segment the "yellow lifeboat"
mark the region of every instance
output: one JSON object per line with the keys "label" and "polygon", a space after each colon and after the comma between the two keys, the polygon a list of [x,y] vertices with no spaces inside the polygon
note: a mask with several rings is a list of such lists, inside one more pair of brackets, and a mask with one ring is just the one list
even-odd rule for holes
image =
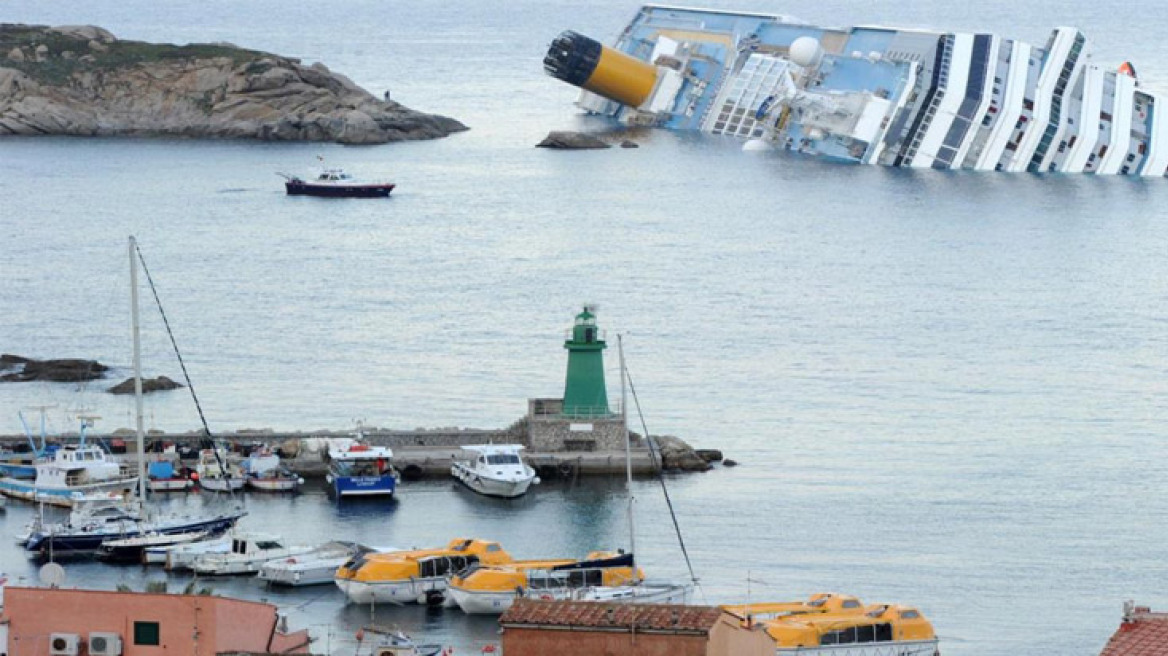
{"label": "yellow lifeboat", "polygon": [[602,551],[589,553],[585,560],[517,561],[506,565],[476,568],[453,577],[448,586],[448,599],[469,614],[498,614],[506,611],[518,596],[540,599],[571,599],[580,590],[596,587],[626,586],[641,582],[645,578],[640,568],[634,572],[631,555]]}
{"label": "yellow lifeboat", "polygon": [[513,558],[496,542],[473,539],[459,538],[451,541],[443,548],[387,552],[360,555],[346,563],[336,572],[335,582],[352,602],[365,604],[386,602],[397,603],[419,603],[434,604],[443,600],[448,576],[475,565],[499,565],[513,562]]}
{"label": "yellow lifeboat", "polygon": [[895,645],[898,653],[907,656],[933,656],[937,651],[937,639],[932,625],[918,609],[908,606],[888,604],[863,605],[855,596],[825,593],[815,595],[805,602],[782,602],[727,606],[723,608],[752,622],[761,622],[778,647],[778,654],[793,653],[812,655],[820,648],[825,652],[838,650],[838,645],[855,645],[857,649],[869,646],[877,649]]}

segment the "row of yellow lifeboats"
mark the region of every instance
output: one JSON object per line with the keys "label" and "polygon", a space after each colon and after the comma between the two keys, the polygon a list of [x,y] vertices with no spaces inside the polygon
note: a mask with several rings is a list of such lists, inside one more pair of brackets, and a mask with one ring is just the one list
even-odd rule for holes
{"label": "row of yellow lifeboats", "polygon": [[[439,548],[361,554],[348,561],[336,572],[335,582],[352,602],[363,604],[386,603],[457,606],[469,613],[503,613],[516,598],[559,599],[657,603],[687,603],[691,585],[647,580],[628,553],[603,551],[589,553],[584,559],[516,560],[495,541],[458,538]],[[918,645],[922,654],[935,652],[936,638],[932,625],[917,608],[893,604],[864,604],[854,596],[831,593],[815,594],[806,601],[728,605],[722,607],[751,624],[762,624],[781,650],[826,646],[876,644]]]}

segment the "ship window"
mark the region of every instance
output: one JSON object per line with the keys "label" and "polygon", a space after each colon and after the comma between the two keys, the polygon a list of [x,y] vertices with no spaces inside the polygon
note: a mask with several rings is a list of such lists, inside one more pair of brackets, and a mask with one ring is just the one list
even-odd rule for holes
{"label": "ship window", "polygon": [[259,541],[255,543],[256,548],[261,550],[276,549],[281,548],[281,545],[279,543],[272,541]]}
{"label": "ship window", "polygon": [[875,641],[875,627],[871,625],[865,625],[856,627],[856,642],[871,642]]}
{"label": "ship window", "polygon": [[920,617],[919,611],[914,610],[907,610],[900,613],[901,619],[916,619]]}
{"label": "ship window", "polygon": [[842,604],[842,608],[858,608],[860,605],[859,600],[845,600]]}
{"label": "ship window", "polygon": [[491,455],[487,456],[487,463],[497,465],[510,464],[519,464],[521,459],[517,456],[512,454],[498,454],[496,455]]}
{"label": "ship window", "polygon": [[501,551],[501,547],[497,544],[489,544],[484,551],[489,552],[496,552]]}
{"label": "ship window", "polygon": [[889,641],[893,641],[893,628],[891,623],[883,623],[875,625],[875,640],[879,642]]}
{"label": "ship window", "polygon": [[134,645],[155,646],[160,645],[160,627],[159,622],[143,621],[134,621]]}

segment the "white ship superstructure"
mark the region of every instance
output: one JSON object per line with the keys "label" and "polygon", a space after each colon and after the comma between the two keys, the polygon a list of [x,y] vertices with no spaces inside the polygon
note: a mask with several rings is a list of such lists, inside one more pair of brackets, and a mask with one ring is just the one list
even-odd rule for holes
{"label": "white ship superstructure", "polygon": [[780,15],[649,5],[642,7],[611,48],[571,31],[554,39],[544,60],[546,72],[584,90],[576,103],[589,112],[613,117],[624,123],[731,136],[746,140],[750,148],[773,147],[850,162],[916,168],[1117,174],[1163,177],[1168,169],[1168,130],[1160,93],[1140,87],[1130,63],[1117,67],[1093,62],[1087,37],[1075,27],[1057,27],[1043,47],[986,33],[952,33],[873,26],[823,28]]}

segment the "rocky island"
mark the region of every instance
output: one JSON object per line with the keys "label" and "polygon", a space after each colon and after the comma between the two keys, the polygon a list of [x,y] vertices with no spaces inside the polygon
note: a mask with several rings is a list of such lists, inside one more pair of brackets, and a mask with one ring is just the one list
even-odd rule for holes
{"label": "rocky island", "polygon": [[274,141],[320,141],[360,144],[439,138],[468,128],[452,118],[414,111],[395,102],[381,100],[320,63],[304,66],[299,60],[224,44],[170,45],[121,40],[102,28],[91,26],[39,26],[0,23],[0,135],[144,136],[256,139]]}

